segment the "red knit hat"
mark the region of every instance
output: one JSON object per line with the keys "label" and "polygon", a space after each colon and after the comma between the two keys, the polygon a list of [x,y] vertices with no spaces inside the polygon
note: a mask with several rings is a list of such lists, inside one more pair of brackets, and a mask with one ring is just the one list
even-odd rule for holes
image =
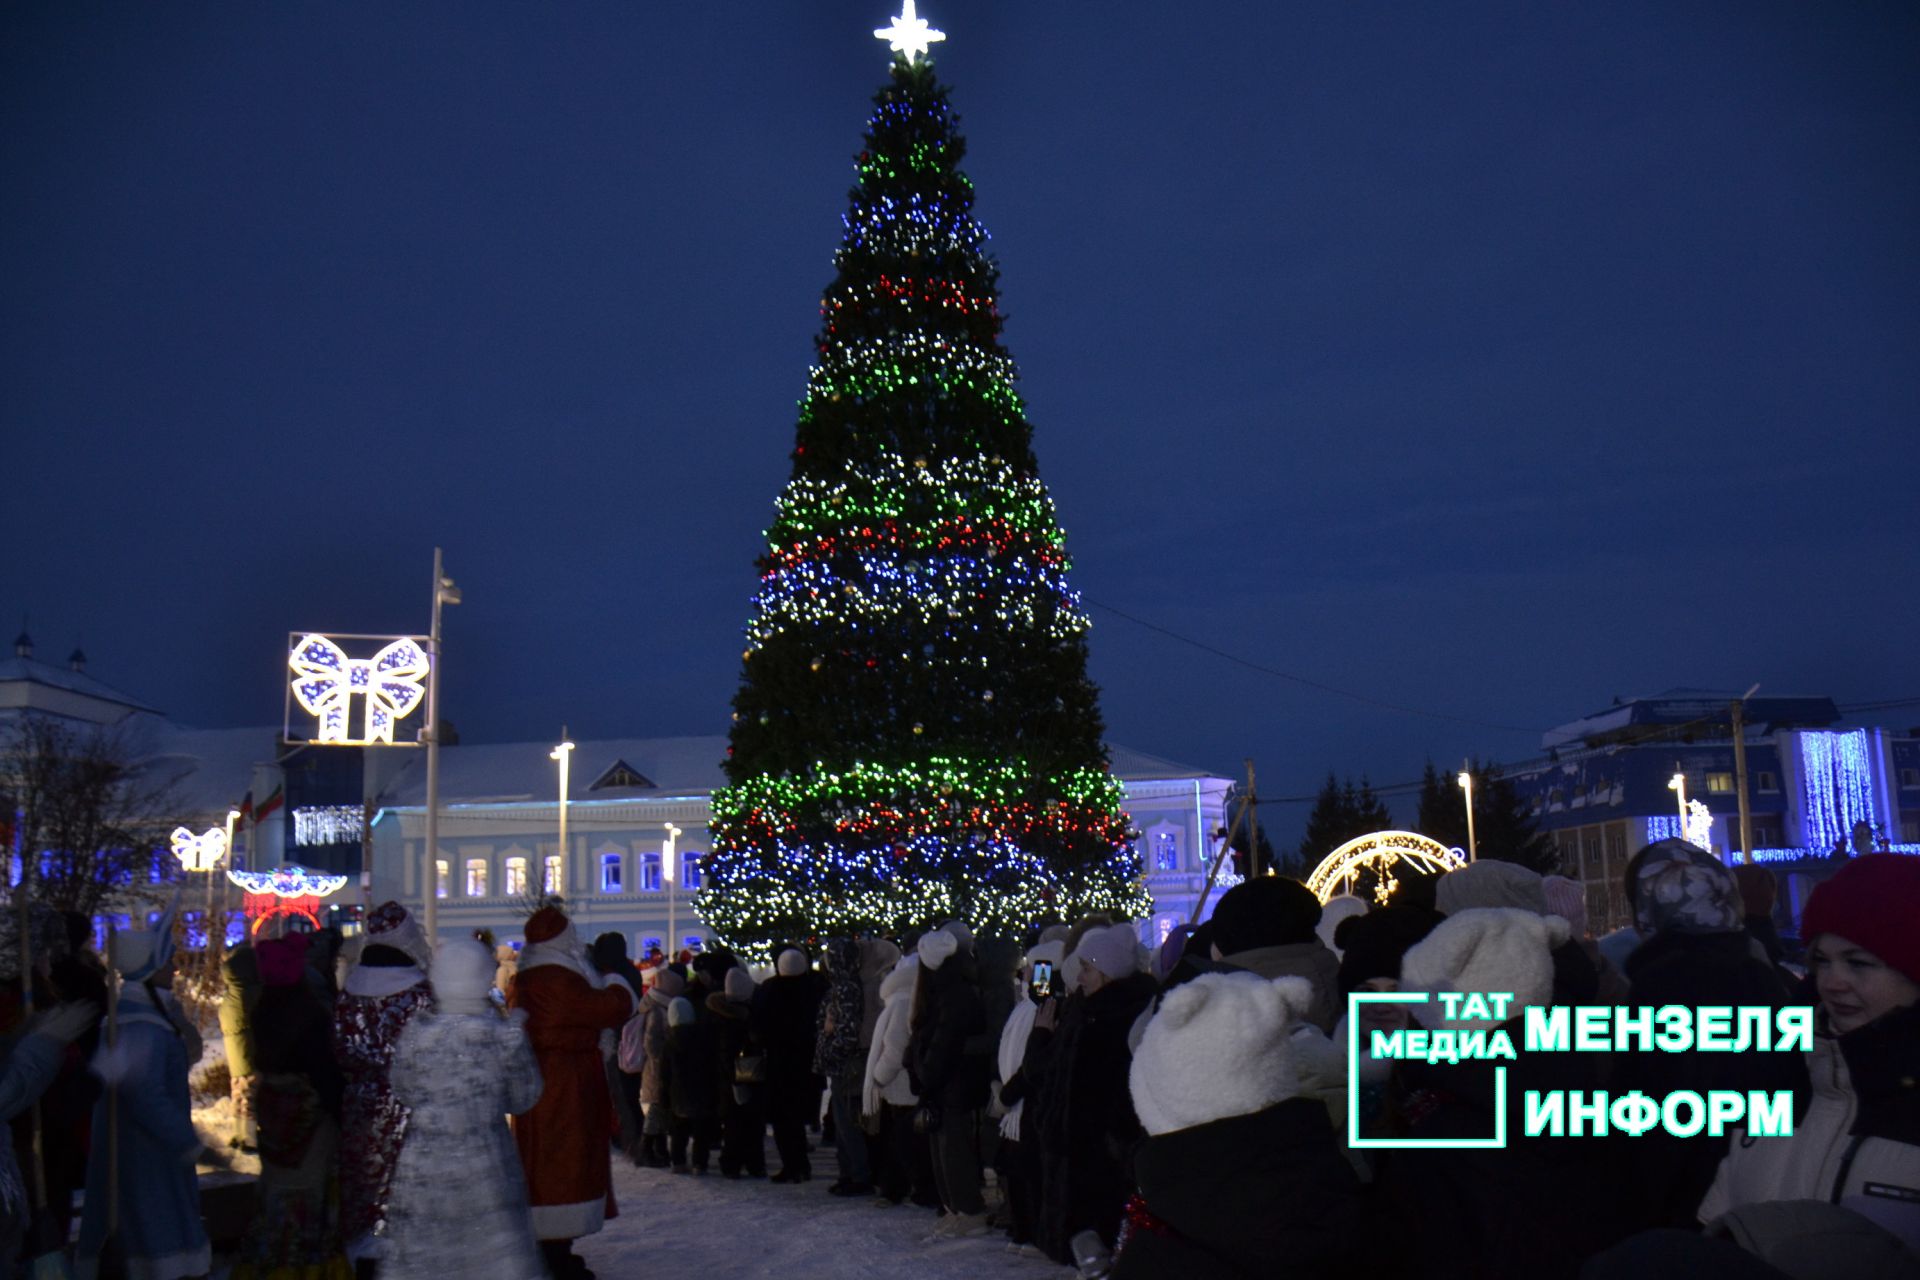
{"label": "red knit hat", "polygon": [[1920,857],[1895,854],[1867,854],[1846,863],[1838,873],[1815,888],[1804,911],[1800,935],[1810,944],[1819,934],[1832,933],[1864,949],[1915,982],[1920,982]]}
{"label": "red knit hat", "polygon": [[568,917],[555,907],[543,907],[528,918],[524,931],[527,943],[541,943],[559,936],[569,925]]}

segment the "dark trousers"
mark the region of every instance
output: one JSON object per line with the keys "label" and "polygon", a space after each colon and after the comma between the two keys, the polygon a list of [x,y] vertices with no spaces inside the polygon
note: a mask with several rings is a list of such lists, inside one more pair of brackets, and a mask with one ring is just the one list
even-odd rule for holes
{"label": "dark trousers", "polygon": [[928,1140],[913,1131],[914,1107],[883,1104],[881,1135],[870,1149],[879,1155],[875,1177],[882,1194],[897,1203],[911,1197],[915,1203],[931,1207],[938,1204]]}
{"label": "dark trousers", "polygon": [[[707,1169],[712,1151],[719,1138],[719,1122],[712,1117],[692,1118],[676,1115],[669,1121],[669,1157],[673,1167],[691,1167],[703,1172]],[[691,1141],[691,1160],[687,1151]]]}
{"label": "dark trousers", "polygon": [[811,1176],[808,1152],[807,1125],[817,1111],[819,1093],[810,1074],[795,1073],[790,1075],[775,1075],[770,1084],[770,1119],[775,1144],[784,1174]]}
{"label": "dark trousers", "polygon": [[844,1183],[870,1185],[873,1181],[869,1157],[869,1145],[861,1121],[863,1071],[856,1069],[833,1078],[830,1084],[830,1106],[834,1127],[837,1170],[840,1181]]}
{"label": "dark trousers", "polygon": [[766,1125],[765,1086],[734,1086],[745,1091],[747,1100],[739,1101],[737,1096],[726,1105],[722,1120],[722,1142],[719,1158],[721,1172],[730,1177],[743,1173],[757,1178],[766,1174],[764,1143]]}
{"label": "dark trousers", "polygon": [[931,1152],[937,1189],[942,1207],[949,1213],[973,1215],[984,1212],[977,1141],[978,1111],[948,1109],[943,1112],[940,1125],[931,1136]]}

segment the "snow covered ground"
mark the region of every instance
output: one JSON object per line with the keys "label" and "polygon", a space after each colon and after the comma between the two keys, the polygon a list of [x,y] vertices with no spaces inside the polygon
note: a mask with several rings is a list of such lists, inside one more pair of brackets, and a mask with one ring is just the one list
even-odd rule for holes
{"label": "snow covered ground", "polygon": [[973,1277],[1019,1277],[1067,1280],[1075,1273],[1047,1260],[1010,1254],[1003,1234],[926,1244],[920,1242],[936,1222],[934,1212],[912,1206],[876,1207],[869,1198],[845,1199],[826,1194],[834,1159],[830,1150],[815,1153],[815,1167],[828,1175],[800,1185],[772,1185],[758,1180],[729,1181],[716,1174],[700,1177],[636,1168],[615,1157],[615,1192],[621,1216],[575,1247],[591,1269],[606,1280],[645,1274],[670,1274],[721,1277],[777,1277],[782,1280],[969,1280]]}

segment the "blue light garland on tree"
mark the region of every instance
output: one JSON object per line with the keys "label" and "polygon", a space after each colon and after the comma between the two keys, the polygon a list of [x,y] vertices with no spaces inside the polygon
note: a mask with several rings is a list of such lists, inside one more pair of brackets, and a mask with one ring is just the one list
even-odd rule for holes
{"label": "blue light garland on tree", "polygon": [[726,943],[759,956],[772,944],[866,930],[903,931],[961,916],[979,932],[1007,935],[1097,909],[1137,918],[1150,910],[1117,781],[1109,773],[1095,688],[1086,676],[1086,617],[1069,582],[1063,535],[1038,471],[1013,361],[1001,345],[996,270],[973,210],[958,119],[924,58],[898,55],[870,119],[832,282],[823,293],[817,359],[799,407],[792,476],[777,504],[746,635],[724,787],[713,798],[713,847],[698,910]]}

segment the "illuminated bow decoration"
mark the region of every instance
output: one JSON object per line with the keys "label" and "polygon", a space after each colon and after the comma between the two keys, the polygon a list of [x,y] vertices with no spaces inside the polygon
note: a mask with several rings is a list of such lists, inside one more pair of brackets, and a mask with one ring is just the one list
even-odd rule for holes
{"label": "illuminated bow decoration", "polygon": [[[307,635],[290,654],[289,665],[294,674],[292,693],[301,706],[318,720],[320,742],[353,743],[393,742],[395,722],[407,716],[425,695],[421,683],[429,671],[429,658],[411,637],[394,640],[369,659],[351,659],[326,636]],[[352,697],[358,693],[366,698],[365,731],[359,740],[349,736]]]}
{"label": "illuminated bow decoration", "polygon": [[188,872],[204,872],[213,870],[225,857],[227,850],[227,834],[222,828],[211,828],[198,836],[185,826],[175,828],[171,835],[171,851]]}

